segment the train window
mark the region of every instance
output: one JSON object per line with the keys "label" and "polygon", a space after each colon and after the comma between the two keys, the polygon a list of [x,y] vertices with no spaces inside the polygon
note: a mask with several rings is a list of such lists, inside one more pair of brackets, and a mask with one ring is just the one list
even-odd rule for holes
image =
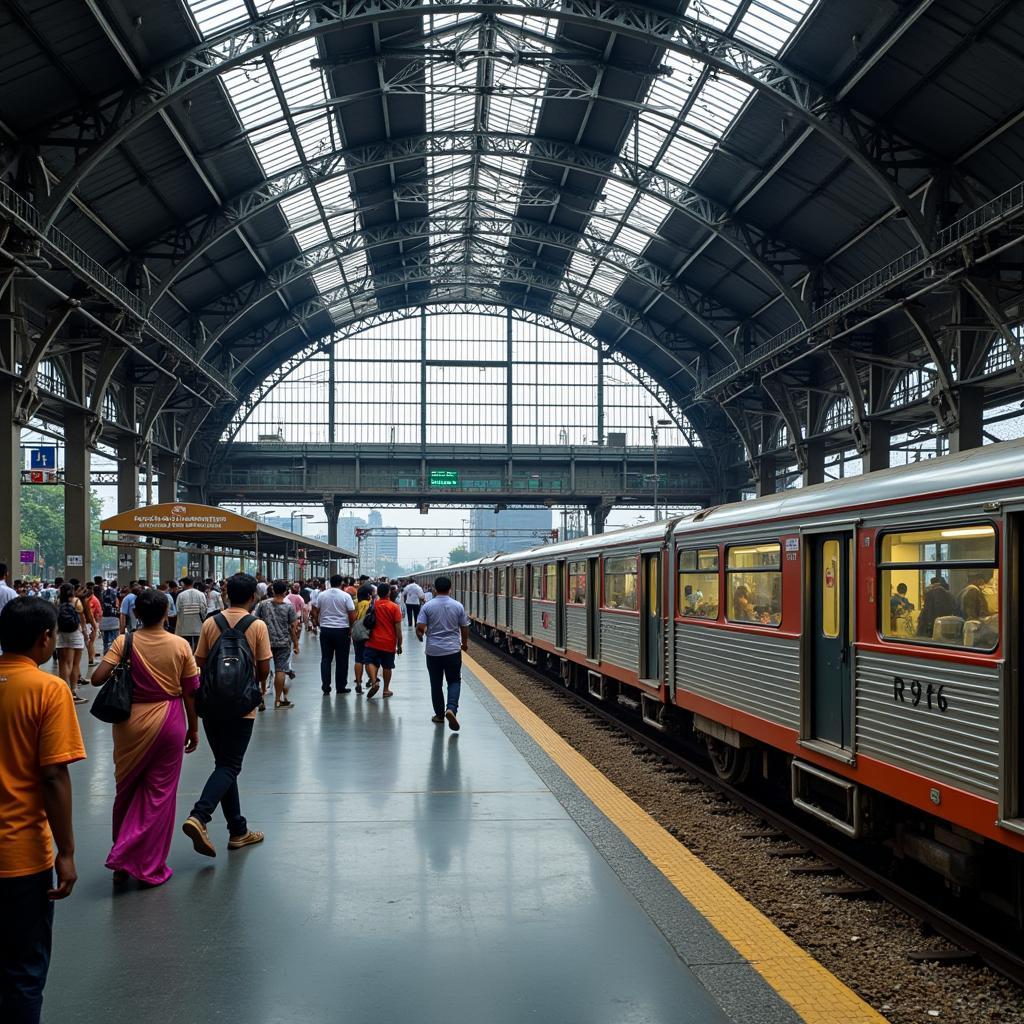
{"label": "train window", "polygon": [[505,591],[504,582],[505,584],[505,571],[499,568],[496,572],[496,586],[495,591],[498,596],[503,596]]}
{"label": "train window", "polygon": [[727,615],[728,621],[773,626],[780,626],[782,611],[781,594],[782,590],[781,551],[780,543],[773,543],[728,547],[726,569]]}
{"label": "train window", "polygon": [[637,569],[635,557],[614,557],[603,560],[604,583],[604,607],[636,611]]}
{"label": "train window", "polygon": [[567,595],[569,604],[578,605],[585,605],[587,593],[587,563],[582,561],[568,563],[568,582]]}
{"label": "train window", "polygon": [[918,641],[946,646],[992,651],[998,645],[1000,630],[996,531],[991,524],[976,524],[921,530],[910,530],[888,533],[882,536],[880,565],[881,579],[879,593],[888,599],[879,602],[882,615],[881,634],[886,639]]}
{"label": "train window", "polygon": [[544,574],[545,578],[544,587],[544,597],[548,600],[555,601],[557,596],[557,567],[555,563],[547,563],[544,568]]}
{"label": "train window", "polygon": [[538,599],[543,598],[543,577],[540,566],[530,566],[529,569],[531,577],[531,594],[533,598]]}
{"label": "train window", "polygon": [[719,612],[719,554],[717,548],[683,550],[679,556],[679,580],[678,603],[681,616],[717,619]]}
{"label": "train window", "polygon": [[514,568],[513,583],[513,596],[522,597],[524,594],[524,568],[521,566]]}

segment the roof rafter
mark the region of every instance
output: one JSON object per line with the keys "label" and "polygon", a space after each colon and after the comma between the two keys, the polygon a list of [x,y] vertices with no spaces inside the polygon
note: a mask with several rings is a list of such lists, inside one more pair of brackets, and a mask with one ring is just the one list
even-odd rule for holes
{"label": "roof rafter", "polygon": [[[779,61],[693,19],[626,4],[606,5],[600,0],[563,0],[559,7],[550,6],[547,0],[505,0],[462,4],[459,9],[468,13],[517,13],[534,18],[564,21],[620,33],[687,55],[772,97],[781,107],[818,132],[859,167],[878,190],[902,210],[914,239],[927,251],[929,242],[920,212],[900,186],[892,169],[879,162],[872,150],[872,135],[852,128],[845,111],[822,86],[788,69]],[[315,0],[305,0],[212,38],[155,71],[137,89],[112,97],[95,123],[99,130],[93,144],[55,190],[48,212],[49,224],[59,216],[64,205],[91,171],[124,140],[156,114],[229,68],[238,66],[297,40],[320,36],[338,29],[416,15],[451,11],[450,4],[421,3],[417,0],[357,0],[337,8]],[[57,123],[47,134],[58,135],[61,127]]]}

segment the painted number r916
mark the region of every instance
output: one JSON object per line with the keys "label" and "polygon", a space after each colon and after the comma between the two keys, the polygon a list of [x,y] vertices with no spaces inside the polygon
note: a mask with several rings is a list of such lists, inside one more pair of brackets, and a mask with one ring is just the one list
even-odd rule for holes
{"label": "painted number r916", "polygon": [[894,701],[905,703],[910,702],[913,707],[920,706],[923,697],[929,710],[935,707],[941,712],[945,713],[948,709],[948,702],[943,692],[944,684],[937,687],[931,682],[924,684],[917,678],[908,680],[896,675],[893,680],[893,687]]}

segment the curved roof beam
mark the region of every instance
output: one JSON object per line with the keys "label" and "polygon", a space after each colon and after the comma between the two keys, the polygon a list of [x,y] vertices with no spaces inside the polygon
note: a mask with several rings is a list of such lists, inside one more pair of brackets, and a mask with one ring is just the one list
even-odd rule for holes
{"label": "curved roof beam", "polygon": [[[667,299],[694,322],[732,357],[735,353],[732,342],[706,320],[700,309],[706,300],[702,294],[674,280],[670,271],[619,245],[611,245],[602,238],[538,221],[490,213],[485,209],[474,221],[472,238],[511,238],[583,255],[621,270],[631,279],[655,291],[658,297]],[[426,216],[354,232],[347,236],[340,236],[270,270],[265,278],[248,282],[233,294],[231,301],[238,311],[208,337],[200,353],[204,356],[220,343],[230,347],[229,331],[262,302],[276,295],[279,289],[334,264],[352,251],[369,251],[382,246],[463,231],[465,219],[459,206],[459,212],[436,211]],[[366,278],[372,283],[373,271],[371,266]]]}
{"label": "curved roof beam", "polygon": [[[391,267],[382,268],[371,274],[378,288],[401,288],[411,285],[446,287],[474,284],[488,304],[526,306],[509,295],[508,286],[521,285],[557,293],[550,309],[546,305],[541,311],[571,322],[578,308],[582,306],[593,314],[593,323],[605,316],[638,335],[670,360],[677,368],[664,379],[673,381],[682,374],[694,381],[693,369],[683,360],[679,346],[690,344],[689,340],[653,323],[633,308],[572,274],[564,275],[561,267],[546,271],[530,260],[524,260],[522,266],[504,265],[497,275],[488,275],[487,267],[474,263],[467,265],[460,259],[448,264],[437,262],[443,251],[438,248],[426,253],[397,259]],[[289,313],[247,337],[252,343],[251,350],[240,361],[231,353],[231,364],[227,370],[234,381],[244,373],[267,373],[266,369],[257,362],[264,353],[275,350],[283,338],[315,317],[326,313],[338,303],[350,297],[346,286],[315,297],[294,307]],[[353,322],[382,310],[372,296],[373,308],[353,309],[337,323]],[[573,303],[573,313],[563,313],[556,304],[561,299]],[[576,325],[592,335],[592,324],[580,322]],[[461,239],[456,241],[459,254],[465,250]],[[407,307],[411,302],[405,297],[397,305]],[[416,298],[415,305],[422,305],[428,299]]]}
{"label": "curved roof beam", "polygon": [[[809,311],[805,301],[757,251],[769,247],[769,239],[752,226],[732,219],[726,208],[679,180],[624,158],[556,140],[492,132],[465,131],[428,134],[383,142],[323,155],[269,178],[266,182],[241,194],[192,226],[191,232],[197,241],[149,297],[152,310],[173,284],[202,255],[245,222],[309,188],[353,173],[431,156],[491,156],[553,165],[571,171],[580,171],[604,179],[614,179],[663,202],[715,235],[751,264],[768,280],[772,288],[784,297],[802,323],[809,323]],[[149,253],[162,246],[179,247],[182,234],[178,228],[140,248]]]}
{"label": "curved roof beam", "polygon": [[[386,311],[339,326],[311,341],[293,353],[271,374],[264,378],[233,412],[230,420],[216,419],[215,426],[219,434],[234,426],[228,441],[233,441],[238,431],[255,409],[271,391],[308,358],[341,340],[381,325],[411,318],[424,306],[478,305],[471,297],[453,303],[438,299]],[[699,436],[704,447],[711,449],[700,424],[686,417],[679,407],[679,399],[664,388],[637,363],[620,353],[614,352],[597,336],[560,317],[505,303],[516,318],[524,322],[547,326],[599,351],[631,375],[655,397],[669,412],[679,429],[685,433],[688,427]]]}
{"label": "curved roof beam", "polygon": [[563,0],[557,9],[547,0],[504,0],[453,4],[407,0],[357,0],[337,6],[317,0],[303,0],[238,27],[226,30],[156,69],[141,84],[111,98],[102,111],[100,136],[87,153],[62,180],[52,196],[45,227],[51,226],[80,184],[117,146],[158,113],[228,69],[269,54],[293,41],[317,37],[341,29],[431,13],[450,14],[454,11],[551,19],[617,33],[678,52],[734,77],[766,95],[821,135],[852,161],[905,216],[916,241],[929,253],[930,246],[920,209],[872,157],[860,133],[850,129],[839,106],[822,86],[791,70],[777,60],[691,18],[624,3],[606,4],[599,0]]}

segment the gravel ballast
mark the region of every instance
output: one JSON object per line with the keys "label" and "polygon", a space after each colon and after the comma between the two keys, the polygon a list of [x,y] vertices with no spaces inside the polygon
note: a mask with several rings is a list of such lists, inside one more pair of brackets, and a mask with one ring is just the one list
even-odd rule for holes
{"label": "gravel ballast", "polygon": [[924,935],[919,924],[892,906],[878,900],[851,900],[823,894],[822,889],[843,883],[842,876],[792,874],[792,868],[808,861],[776,855],[780,844],[769,839],[743,839],[740,834],[761,830],[760,820],[731,805],[704,785],[688,781],[685,775],[582,708],[571,697],[544,686],[534,676],[484,642],[473,643],[470,655],[619,787],[793,939],[894,1024],[921,1024],[938,1020],[969,1024],[1024,1024],[1024,990],[981,965],[909,961],[908,954],[921,949],[949,948],[941,939]]}

